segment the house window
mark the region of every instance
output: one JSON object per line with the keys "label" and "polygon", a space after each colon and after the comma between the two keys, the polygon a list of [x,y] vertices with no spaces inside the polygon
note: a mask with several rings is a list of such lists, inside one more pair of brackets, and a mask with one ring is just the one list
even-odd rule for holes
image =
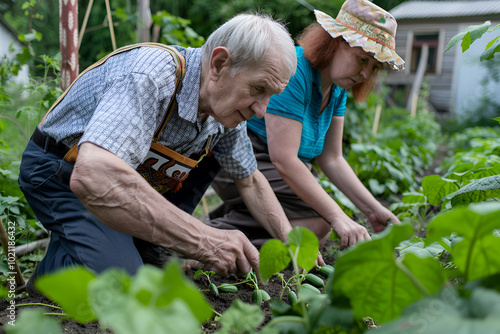
{"label": "house window", "polygon": [[439,32],[432,32],[430,33],[415,33],[413,39],[411,60],[411,64],[410,68],[412,73],[416,72],[419,63],[423,45],[427,44],[429,48],[428,51],[428,56],[426,69],[425,73],[436,73],[437,57],[437,53],[439,41]]}

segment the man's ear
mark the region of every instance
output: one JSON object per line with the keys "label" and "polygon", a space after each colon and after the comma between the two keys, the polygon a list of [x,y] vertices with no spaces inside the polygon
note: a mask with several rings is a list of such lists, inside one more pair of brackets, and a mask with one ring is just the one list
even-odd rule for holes
{"label": "man's ear", "polygon": [[220,46],[215,48],[212,52],[209,65],[209,75],[211,80],[217,81],[220,76],[225,72],[229,70],[231,66],[231,56],[229,50],[225,47]]}

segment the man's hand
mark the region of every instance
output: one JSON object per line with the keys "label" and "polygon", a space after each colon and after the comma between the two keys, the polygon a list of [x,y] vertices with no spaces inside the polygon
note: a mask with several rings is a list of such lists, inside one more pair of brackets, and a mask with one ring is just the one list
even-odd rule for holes
{"label": "man's hand", "polygon": [[194,254],[190,254],[193,258],[198,260],[204,264],[204,269],[214,271],[217,275],[226,276],[232,273],[242,277],[253,269],[258,274],[259,253],[256,249],[242,232],[234,230],[218,230],[212,235],[207,235],[202,241],[198,249]]}

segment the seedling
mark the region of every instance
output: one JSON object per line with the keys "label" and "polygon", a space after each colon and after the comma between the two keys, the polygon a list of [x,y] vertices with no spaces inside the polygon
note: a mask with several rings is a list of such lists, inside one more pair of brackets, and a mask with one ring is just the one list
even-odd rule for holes
{"label": "seedling", "polygon": [[264,301],[270,300],[271,299],[269,295],[265,290],[259,289],[257,276],[253,270],[252,269],[249,273],[244,276],[247,280],[248,281],[250,281],[254,289],[252,296],[252,302],[259,305]]}
{"label": "seedling", "polygon": [[209,291],[213,291],[216,295],[219,295],[219,292],[233,293],[237,293],[238,289],[236,285],[245,283],[247,281],[232,284],[228,283],[224,283],[219,286],[217,286],[211,281],[211,277],[216,273],[213,271],[209,271],[197,270],[194,275],[194,279],[195,279],[201,275],[203,275],[207,278],[209,285],[209,290],[199,290],[203,292]]}

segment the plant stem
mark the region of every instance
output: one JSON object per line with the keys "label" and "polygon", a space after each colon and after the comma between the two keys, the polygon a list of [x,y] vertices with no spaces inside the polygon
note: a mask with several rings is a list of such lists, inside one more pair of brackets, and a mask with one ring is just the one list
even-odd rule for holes
{"label": "plant stem", "polygon": [[285,321],[292,322],[297,322],[304,323],[306,326],[306,322],[305,319],[302,318],[297,316],[280,316],[282,317],[277,317],[272,319],[266,326],[272,327],[277,324],[281,322],[287,322]]}
{"label": "plant stem", "polygon": [[40,303],[26,303],[24,304],[16,304],[16,307],[25,306],[40,306],[49,307],[61,310],[63,309],[60,307],[48,304]]}
{"label": "plant stem", "polygon": [[67,316],[67,314],[63,313],[44,313],[44,315],[51,316],[49,315],[58,316]]}
{"label": "plant stem", "polygon": [[422,284],[404,264],[400,261],[396,260],[395,262],[397,267],[408,277],[421,293],[425,296],[430,296],[430,294]]}

